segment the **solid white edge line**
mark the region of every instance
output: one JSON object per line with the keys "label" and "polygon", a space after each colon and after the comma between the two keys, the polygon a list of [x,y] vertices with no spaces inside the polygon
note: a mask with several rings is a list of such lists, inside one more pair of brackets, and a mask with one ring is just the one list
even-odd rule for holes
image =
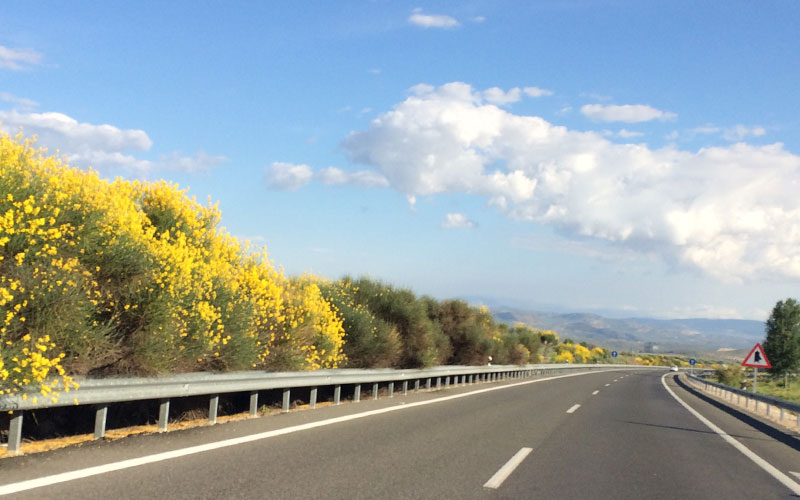
{"label": "solid white edge line", "polygon": [[190,447],[121,461],[19,482],[0,485],[0,496],[52,485],[134,467],[242,444],[338,423],[390,412],[403,410],[424,405],[433,404],[478,394],[557,379],[579,376],[602,372],[583,372],[549,377],[486,388],[414,403],[401,403],[395,406],[348,415],[235,438]]}
{"label": "solid white edge line", "polygon": [[593,395],[597,395],[599,392],[599,390],[595,390],[592,394]]}
{"label": "solid white edge line", "polygon": [[577,409],[581,407],[581,405],[579,404],[575,404],[566,411],[566,413],[570,414],[575,412]]}
{"label": "solid white edge line", "polygon": [[482,487],[494,489],[499,488],[502,484],[513,472],[528,455],[532,452],[532,448],[523,447],[490,478]]}
{"label": "solid white edge line", "polygon": [[668,372],[661,377],[662,384],[669,394],[685,408],[707,426],[727,442],[788,488],[794,493],[800,495],[800,485],[755,453],[725,432],[685,402],[673,392],[665,382],[665,377],[670,374]]}

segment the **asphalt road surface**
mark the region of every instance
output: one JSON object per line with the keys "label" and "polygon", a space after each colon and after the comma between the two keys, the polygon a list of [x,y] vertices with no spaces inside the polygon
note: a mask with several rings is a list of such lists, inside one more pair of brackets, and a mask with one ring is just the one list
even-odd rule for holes
{"label": "asphalt road surface", "polygon": [[[800,440],[795,433],[781,431],[693,392],[672,374],[659,371],[620,371],[481,384],[304,411],[170,433],[103,442],[0,461],[0,493],[4,498],[59,499],[93,499],[164,498],[175,499],[232,498],[283,499],[376,498],[399,499],[604,499],[779,499],[800,497]],[[678,398],[730,437],[725,439],[679,402]],[[745,454],[729,442],[730,438],[747,450]]]}

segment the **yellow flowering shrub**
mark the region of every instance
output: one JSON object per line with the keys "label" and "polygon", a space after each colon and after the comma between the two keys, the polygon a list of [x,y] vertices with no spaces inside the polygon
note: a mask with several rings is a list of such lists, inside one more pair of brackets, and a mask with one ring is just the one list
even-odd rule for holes
{"label": "yellow flowering shrub", "polygon": [[558,354],[555,359],[555,363],[573,363],[575,360],[573,355],[571,351],[567,350],[564,350]]}
{"label": "yellow flowering shrub", "polygon": [[[292,281],[275,269],[264,252],[256,253],[219,227],[220,211],[216,205],[199,203],[174,185],[162,181],[150,183],[102,180],[95,172],[76,169],[34,147],[32,141],[4,134],[0,136],[0,369],[0,394],[9,394],[30,385],[51,398],[56,387],[70,388],[71,375],[125,373],[146,374],[183,371],[287,367],[306,370],[337,366],[344,361],[342,322],[311,278]],[[300,354],[287,366],[275,357],[286,349]]]}

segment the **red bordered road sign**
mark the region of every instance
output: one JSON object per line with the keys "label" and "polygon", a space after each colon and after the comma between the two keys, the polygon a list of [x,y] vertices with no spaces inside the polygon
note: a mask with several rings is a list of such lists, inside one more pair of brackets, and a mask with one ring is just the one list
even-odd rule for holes
{"label": "red bordered road sign", "polygon": [[745,359],[742,363],[742,366],[748,367],[759,368],[771,368],[771,365],[766,356],[763,348],[759,342],[753,348]]}

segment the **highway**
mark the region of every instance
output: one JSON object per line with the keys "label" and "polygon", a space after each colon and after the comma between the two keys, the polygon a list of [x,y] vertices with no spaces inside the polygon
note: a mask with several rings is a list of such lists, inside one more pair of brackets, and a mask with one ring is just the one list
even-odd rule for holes
{"label": "highway", "polygon": [[[618,371],[481,384],[340,405],[165,434],[133,437],[111,442],[102,442],[0,461],[0,494],[5,498],[58,499],[199,498],[321,499],[381,498],[402,499],[556,499],[563,498],[656,499],[695,498],[714,499],[779,499],[800,497],[800,438],[742,415],[688,389],[674,374],[657,371],[626,372]],[[753,454],[744,454],[683,406],[678,398]]]}

